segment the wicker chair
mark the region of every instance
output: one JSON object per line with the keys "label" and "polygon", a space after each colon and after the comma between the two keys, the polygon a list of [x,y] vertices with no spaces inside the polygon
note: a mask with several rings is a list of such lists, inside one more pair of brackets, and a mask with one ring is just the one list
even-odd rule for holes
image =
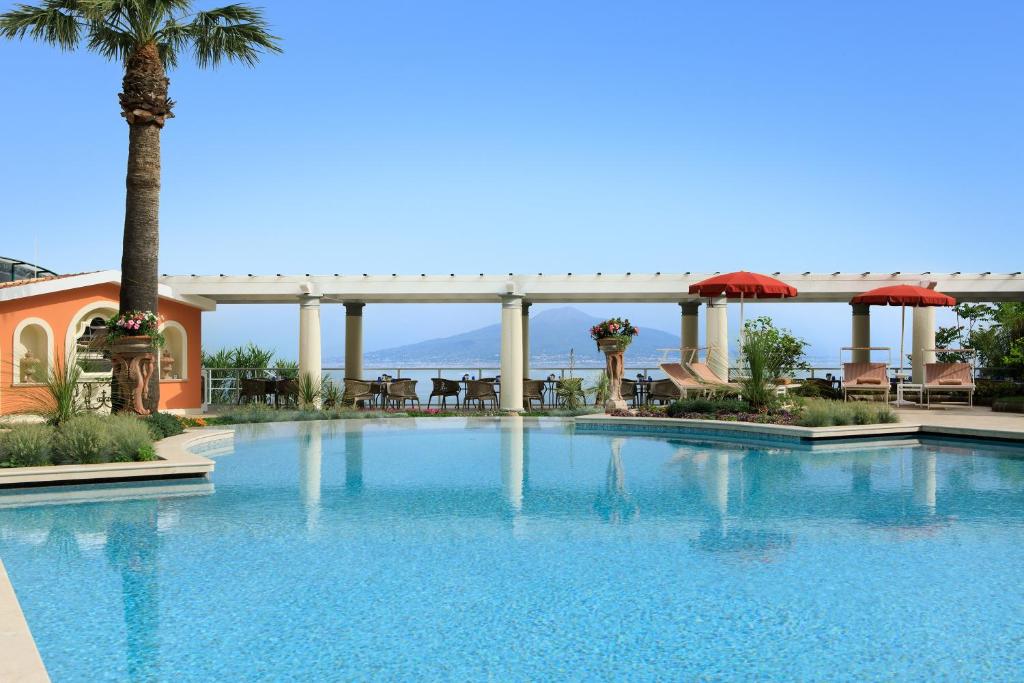
{"label": "wicker chair", "polygon": [[388,389],[387,400],[388,404],[398,408],[403,407],[410,402],[414,402],[419,409],[420,401],[416,392],[416,387],[417,381],[403,378],[392,382]]}
{"label": "wicker chair", "polygon": [[623,378],[620,383],[620,393],[623,400],[630,402],[636,407],[638,399],[637,386],[637,381]]}
{"label": "wicker chair", "polygon": [[297,406],[299,399],[299,389],[297,380],[293,379],[277,379],[276,384],[275,407],[279,407]]}
{"label": "wicker chair", "polygon": [[647,398],[647,403],[652,403],[657,402],[663,404],[669,403],[681,399],[681,390],[670,380],[664,379],[655,381],[650,383]]}
{"label": "wicker chair", "polygon": [[479,380],[468,380],[462,408],[468,408],[471,402],[476,401],[481,410],[484,410],[486,403],[493,402],[495,410],[498,406],[498,399],[494,384],[490,382]]}
{"label": "wicker chair", "polygon": [[349,405],[356,407],[359,401],[373,403],[376,399],[377,393],[373,391],[373,387],[371,382],[357,379],[344,378],[344,390],[342,398],[342,405]]}
{"label": "wicker chair", "polygon": [[441,378],[432,378],[432,391],[428,398],[428,409],[435,397],[439,398],[439,404],[442,409],[446,407],[446,399],[449,397],[454,397],[457,409],[459,406],[459,395],[461,391],[461,386],[458,381]]}
{"label": "wicker chair", "polygon": [[268,381],[264,379],[241,379],[238,400],[238,404],[247,403],[265,403],[267,395],[272,392],[268,391]]}
{"label": "wicker chair", "polygon": [[544,404],[544,398],[543,394],[545,382],[542,380],[523,379],[523,397],[524,409],[531,410],[533,401],[537,401],[543,410]]}

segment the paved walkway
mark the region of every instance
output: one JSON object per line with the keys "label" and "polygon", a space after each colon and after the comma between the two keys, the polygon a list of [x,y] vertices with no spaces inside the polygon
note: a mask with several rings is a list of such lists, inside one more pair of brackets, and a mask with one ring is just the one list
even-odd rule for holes
{"label": "paved walkway", "polygon": [[897,410],[903,425],[931,425],[955,428],[989,429],[1016,432],[1024,436],[1024,414],[994,412],[988,407],[979,407],[969,408],[961,406],[938,407],[934,406],[930,409],[906,407]]}

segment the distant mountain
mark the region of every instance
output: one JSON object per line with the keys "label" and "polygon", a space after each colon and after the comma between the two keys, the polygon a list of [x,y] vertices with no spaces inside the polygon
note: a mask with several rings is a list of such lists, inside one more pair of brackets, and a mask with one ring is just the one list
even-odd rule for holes
{"label": "distant mountain", "polygon": [[[464,367],[482,364],[496,366],[500,356],[500,325],[495,324],[460,334],[366,353],[365,361],[368,366],[418,365]],[[567,363],[570,349],[574,349],[576,361],[582,365],[603,364],[603,355],[598,352],[594,341],[590,339],[589,329],[600,320],[572,307],[563,307],[544,311],[530,318],[529,326],[531,361],[534,365],[563,366]],[[643,327],[627,350],[627,364],[648,363],[659,360],[662,355],[658,349],[680,347],[680,337],[666,332]]]}

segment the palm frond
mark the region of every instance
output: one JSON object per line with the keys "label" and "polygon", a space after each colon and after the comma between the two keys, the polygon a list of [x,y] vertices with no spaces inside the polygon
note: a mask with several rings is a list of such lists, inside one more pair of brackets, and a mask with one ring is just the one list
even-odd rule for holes
{"label": "palm frond", "polygon": [[260,9],[238,4],[233,4],[220,8],[196,13],[190,22],[183,25],[168,23],[158,36],[160,42],[180,48],[191,41],[195,60],[200,67],[216,67],[224,60],[242,63],[253,67],[264,53],[282,51],[278,44],[279,38],[269,33],[267,24]]}
{"label": "palm frond", "polygon": [[117,59],[124,62],[137,46],[137,41],[133,35],[123,30],[119,30],[106,23],[98,22],[91,22],[89,28],[89,35],[87,45],[88,49],[97,53],[110,60]]}
{"label": "palm frond", "polygon": [[82,26],[77,0],[50,0],[38,6],[19,4],[12,10],[0,15],[0,37],[23,39],[27,34],[30,38],[58,46],[64,50],[74,49],[79,43]]}

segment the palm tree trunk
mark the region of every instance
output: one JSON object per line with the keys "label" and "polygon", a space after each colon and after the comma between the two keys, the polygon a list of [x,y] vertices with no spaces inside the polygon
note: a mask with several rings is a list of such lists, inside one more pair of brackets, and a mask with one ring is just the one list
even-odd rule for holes
{"label": "palm tree trunk", "polygon": [[[158,311],[159,202],[161,169],[160,132],[166,119],[171,117],[172,101],[167,97],[169,83],[156,46],[149,44],[142,46],[126,60],[123,91],[119,96],[123,115],[129,125],[129,145],[126,182],[126,203],[121,270],[120,311]],[[146,407],[155,412],[159,399],[159,373],[152,373]]]}

